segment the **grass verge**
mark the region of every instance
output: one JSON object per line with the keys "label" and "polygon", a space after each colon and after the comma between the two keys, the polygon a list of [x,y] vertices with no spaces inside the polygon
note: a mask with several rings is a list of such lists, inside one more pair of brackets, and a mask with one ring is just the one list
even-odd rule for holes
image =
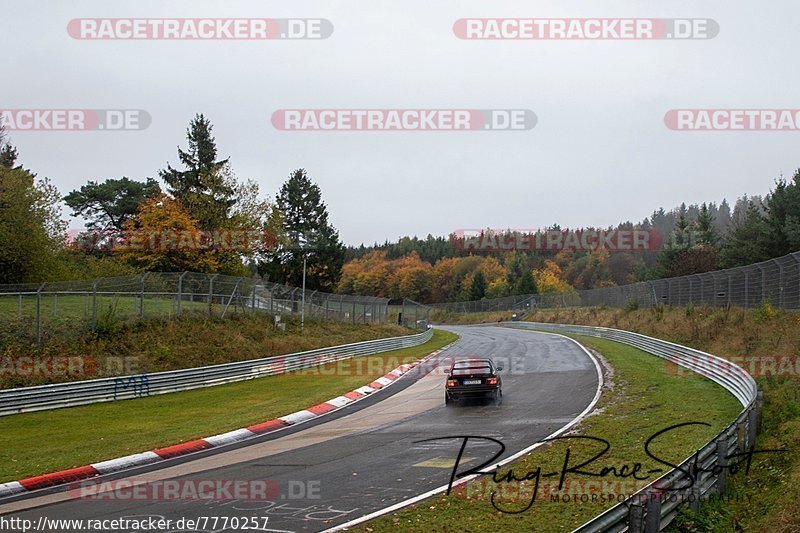
{"label": "grass verge", "polygon": [[[648,457],[644,451],[644,443],[651,435],[674,424],[693,421],[707,422],[710,426],[688,426],[654,443],[651,448],[659,458],[675,462],[687,457],[727,426],[741,410],[740,404],[723,389],[710,381],[695,375],[675,375],[668,372],[663,360],[626,345],[590,337],[575,336],[584,345],[601,353],[613,367],[612,386],[605,391],[594,414],[583,421],[573,434],[606,438],[611,444],[610,451],[585,469],[596,473],[603,467],[642,464],[642,472],[655,468],[668,468]],[[438,496],[408,508],[362,525],[359,530],[368,532],[415,531],[561,531],[573,529],[616,503],[616,499],[602,501],[601,494],[631,494],[649,481],[636,482],[611,475],[599,478],[569,474],[561,491],[557,490],[557,478],[542,478],[536,500],[529,510],[516,514],[499,512],[490,502],[491,492],[497,491],[496,505],[508,511],[524,510],[533,495],[533,481],[495,484],[490,477],[480,478],[455,491],[449,496]],[[578,464],[577,458],[588,459],[603,449],[598,442],[572,439],[552,442],[514,462],[511,467],[518,478],[541,467],[543,472],[560,472],[568,447],[571,454],[570,465]],[[501,476],[511,470],[507,467],[500,470]]]}
{"label": "grass verge", "polygon": [[661,338],[703,350],[728,359],[744,367],[753,375],[764,394],[765,402],[757,448],[788,448],[790,452],[785,454],[764,454],[755,458],[748,478],[733,478],[728,494],[733,497],[701,507],[700,514],[684,513],[674,526],[674,531],[690,532],[719,531],[726,532],[753,531],[800,532],[800,457],[796,452],[800,444],[800,320],[800,312],[777,309],[766,302],[753,309],[693,307],[675,308],[660,305],[649,309],[627,310],[598,308],[547,310],[534,311],[525,320],[595,325],[619,328]]}
{"label": "grass verge", "polygon": [[432,340],[419,346],[356,358],[343,362],[325,365],[317,371],[307,370],[185,392],[168,394],[139,399],[9,416],[0,418],[0,482],[8,481],[82,465],[178,443],[235,429],[288,414],[327,400],[364,385],[404,363],[418,359],[454,341],[457,335],[436,329]]}

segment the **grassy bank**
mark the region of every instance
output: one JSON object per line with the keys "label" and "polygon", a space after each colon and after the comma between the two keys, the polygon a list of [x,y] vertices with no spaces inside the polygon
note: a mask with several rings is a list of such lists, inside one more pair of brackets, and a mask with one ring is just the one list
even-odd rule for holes
{"label": "grassy bank", "polygon": [[436,329],[432,340],[420,346],[352,359],[348,361],[325,365],[318,371],[308,370],[209,388],[124,401],[9,416],[0,418],[0,482],[8,481],[130,454],[220,433],[285,415],[327,400],[366,384],[403,363],[415,360],[452,342],[458,337],[453,334]]}
{"label": "grassy bank", "polygon": [[777,310],[765,304],[756,309],[676,308],[659,307],[639,310],[583,309],[541,310],[527,315],[526,320],[594,325],[625,329],[680,343],[727,358],[743,366],[754,375],[765,397],[762,427],[757,443],[758,448],[789,448],[790,454],[767,454],[757,457],[747,478],[734,477],[729,493],[735,499],[704,506],[698,516],[685,512],[673,530],[691,532],[712,531],[768,531],[789,532],[800,531],[800,457],[795,453],[800,445],[800,340],[800,313]]}
{"label": "grassy bank", "polygon": [[[653,446],[660,458],[676,462],[688,456],[722,430],[741,410],[740,404],[722,388],[699,376],[679,375],[669,371],[663,360],[622,344],[589,337],[575,337],[587,346],[602,353],[613,368],[612,386],[605,390],[595,413],[583,421],[573,434],[606,438],[612,446],[604,456],[586,469],[596,473],[603,467],[642,464],[642,472],[656,468],[667,468],[645,455],[643,443],[655,433],[674,424],[693,421],[707,422],[710,426],[688,426],[673,434],[672,438],[656,441]],[[542,477],[537,498],[531,508],[518,514],[509,514],[498,511],[490,502],[491,492],[497,491],[497,506],[508,511],[518,511],[526,508],[532,496],[533,482],[495,484],[488,477],[477,480],[447,496],[440,496],[366,524],[359,529],[368,532],[413,531],[566,531],[578,526],[617,501],[591,501],[591,494],[630,494],[649,481],[624,480],[613,476],[594,478],[569,474],[562,490],[557,490],[557,477]],[[518,479],[540,467],[543,473],[560,471],[568,447],[572,457],[569,464],[576,465],[576,457],[588,459],[603,449],[594,441],[573,439],[557,441],[542,447],[510,465]],[[508,472],[510,468],[503,468],[498,477]],[[589,501],[580,501],[584,494]]]}
{"label": "grassy bank", "polygon": [[[235,314],[225,318],[211,318],[202,314],[188,314],[172,319],[150,319],[137,323],[108,323],[97,332],[81,331],[71,335],[49,338],[40,350],[10,334],[3,336],[0,323],[0,389],[141,372],[164,371],[252,359],[349,343],[410,334],[411,330],[392,324],[356,324],[306,321],[304,334],[300,330],[299,320],[286,320],[286,330],[279,329],[271,316]],[[68,355],[79,359],[74,372],[40,372],[36,375],[21,375],[20,358],[34,355]]]}

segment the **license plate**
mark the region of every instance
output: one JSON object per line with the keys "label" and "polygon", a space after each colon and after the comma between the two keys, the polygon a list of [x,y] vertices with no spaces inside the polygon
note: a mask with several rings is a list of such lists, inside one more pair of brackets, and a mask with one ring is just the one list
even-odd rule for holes
{"label": "license plate", "polygon": [[465,385],[476,385],[481,384],[482,381],[479,379],[466,379],[468,380],[464,380],[463,383]]}

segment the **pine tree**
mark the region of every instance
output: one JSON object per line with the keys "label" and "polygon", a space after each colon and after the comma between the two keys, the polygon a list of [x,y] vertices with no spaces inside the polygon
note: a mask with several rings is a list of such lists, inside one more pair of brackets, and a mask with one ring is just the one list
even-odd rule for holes
{"label": "pine tree", "polygon": [[481,270],[477,270],[473,277],[469,290],[469,301],[475,301],[480,300],[485,297],[487,286],[486,278]]}
{"label": "pine tree", "polygon": [[144,183],[123,177],[119,179],[108,179],[101,183],[90,181],[78,190],[74,190],[64,197],[64,201],[73,211],[72,216],[81,216],[87,219],[87,227],[98,231],[115,230],[122,231],[127,221],[135,215],[141,203],[161,193],[160,186],[155,180],[148,178]]}
{"label": "pine tree", "polygon": [[714,227],[715,221],[706,203],[703,203],[700,208],[699,213],[693,224],[694,229],[696,233],[694,241],[698,243],[704,243],[715,247],[718,241],[718,236]]}
{"label": "pine tree", "polygon": [[742,219],[734,225],[732,229],[726,237],[721,250],[721,262],[723,267],[727,268],[746,265],[766,260],[770,258],[768,237],[770,233],[770,227],[757,204],[751,201]]}
{"label": "pine tree", "polygon": [[523,295],[534,294],[538,293],[537,286],[534,278],[530,270],[526,270],[520,279],[516,286],[515,290],[515,294]]}
{"label": "pine tree", "polygon": [[766,202],[767,211],[766,222],[770,228],[769,243],[770,257],[777,257],[800,250],[800,170],[796,170],[791,182],[781,178],[776,183],[775,189],[771,191]]}
{"label": "pine tree", "polygon": [[10,169],[14,168],[18,155],[17,149],[9,144],[4,144],[0,150],[0,166],[5,168]]}
{"label": "pine tree", "polygon": [[229,159],[217,160],[217,152],[216,141],[212,134],[213,127],[209,119],[205,118],[203,114],[197,114],[187,129],[188,151],[178,148],[179,158],[186,170],[182,171],[174,169],[168,164],[166,169],[158,172],[168,186],[168,191],[173,197],[181,202],[190,215],[198,221],[203,230],[212,230],[223,226],[235,201],[234,182],[226,171]]}
{"label": "pine tree", "polygon": [[344,261],[345,247],[340,241],[337,230],[329,222],[327,208],[323,201],[320,188],[307,175],[305,169],[298,169],[291,174],[280,190],[276,201],[277,209],[283,220],[283,232],[286,237],[276,250],[265,255],[267,260],[261,264],[259,270],[271,280],[294,286],[300,286],[302,282],[303,259],[304,255],[307,261],[306,276],[306,288],[315,290],[332,291],[338,282]]}

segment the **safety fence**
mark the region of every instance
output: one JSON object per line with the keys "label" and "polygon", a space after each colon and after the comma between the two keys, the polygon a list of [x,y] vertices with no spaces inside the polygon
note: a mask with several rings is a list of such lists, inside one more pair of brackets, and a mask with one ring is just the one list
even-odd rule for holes
{"label": "safety fence", "polygon": [[32,338],[40,345],[49,327],[56,335],[65,332],[64,323],[74,328],[75,321],[94,331],[119,320],[141,320],[147,317],[172,317],[187,313],[201,313],[222,318],[232,313],[248,313],[263,312],[275,315],[298,316],[312,320],[332,320],[356,323],[380,323],[388,320],[388,299],[382,298],[333,294],[291,287],[250,278],[191,272],[164,273],[150,272],[142,275],[47,283],[0,285],[0,319],[14,327],[13,334],[19,338]]}
{"label": "safety fence", "polygon": [[559,293],[549,293],[522,295],[474,301],[430,304],[428,308],[460,313],[469,312],[524,311],[536,308],[578,307],[604,306],[620,308],[627,307],[650,307],[660,304],[672,306],[700,305],[717,307],[734,306],[752,308],[767,302],[774,306],[787,309],[800,309],[800,251],[785,256],[746,266],[692,275],[646,281],[619,286]]}
{"label": "safety fence", "polygon": [[4,390],[0,390],[0,416],[103,402],[144,397],[199,388],[269,376],[309,368],[358,356],[378,353],[420,345],[432,339],[433,329],[427,329],[421,333],[405,336],[374,340],[266,358],[188,369],[116,377]]}
{"label": "safety fence", "polygon": [[[760,417],[763,401],[754,379],[743,369],[717,356],[665,341],[626,331],[600,327],[522,322],[507,322],[508,326],[567,334],[587,335],[611,340],[630,345],[689,369],[715,382],[730,392],[743,405],[743,410],[735,420],[713,439],[681,463],[679,469],[673,469],[626,500],[614,506],[578,528],[574,532],[639,532],[652,533],[664,530],[675,518],[681,504],[687,504],[697,512],[702,497],[715,493],[722,493],[726,487],[729,473],[737,468],[731,467],[741,455],[753,449],[760,422]],[[694,479],[687,479],[687,472],[694,472]]]}

